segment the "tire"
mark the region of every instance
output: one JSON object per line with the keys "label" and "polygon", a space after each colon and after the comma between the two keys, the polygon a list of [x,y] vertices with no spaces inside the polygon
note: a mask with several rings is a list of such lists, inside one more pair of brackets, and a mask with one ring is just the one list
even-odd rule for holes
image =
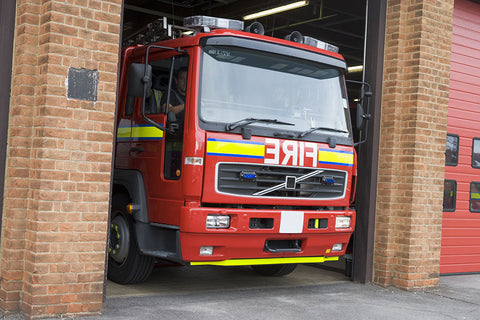
{"label": "tire", "polygon": [[275,265],[255,265],[251,266],[254,271],[259,274],[265,276],[269,276],[278,277],[287,275],[294,271],[295,267],[296,269],[297,264],[277,264]]}
{"label": "tire", "polygon": [[351,259],[345,259],[345,276],[348,277],[352,277],[353,264],[353,260]]}
{"label": "tire", "polygon": [[137,242],[134,230],[134,222],[132,216],[126,212],[126,207],[128,203],[128,197],[124,194],[114,194],[112,202],[112,210],[111,214],[108,253],[108,269],[107,276],[112,281],[121,284],[129,284],[143,282],[150,276],[154,266],[154,258],[141,254],[138,248]]}

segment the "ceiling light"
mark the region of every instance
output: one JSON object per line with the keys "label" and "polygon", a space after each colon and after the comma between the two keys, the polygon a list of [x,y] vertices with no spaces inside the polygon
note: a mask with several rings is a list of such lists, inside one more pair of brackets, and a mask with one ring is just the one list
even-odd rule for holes
{"label": "ceiling light", "polygon": [[242,18],[245,20],[250,20],[282,12],[302,7],[308,5],[308,1],[296,1],[298,2],[290,3],[291,4],[281,6],[266,10],[251,14],[247,15]]}
{"label": "ceiling light", "polygon": [[348,67],[348,72],[352,72],[351,73],[355,72],[359,72],[363,71],[363,65],[360,65],[356,66]]}

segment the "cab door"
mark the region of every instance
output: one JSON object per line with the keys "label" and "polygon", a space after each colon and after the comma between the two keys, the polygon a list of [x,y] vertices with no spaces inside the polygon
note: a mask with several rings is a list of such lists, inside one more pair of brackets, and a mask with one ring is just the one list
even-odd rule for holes
{"label": "cab door", "polygon": [[115,169],[129,169],[129,164],[130,150],[131,146],[132,122],[135,102],[136,98],[132,95],[128,93],[128,84],[126,80],[129,76],[122,73],[121,80],[121,87],[118,94],[119,98],[117,118],[117,126],[115,150]]}
{"label": "cab door", "polygon": [[[145,98],[145,117],[152,121],[147,121],[142,114],[143,100],[136,105],[132,121],[132,141],[130,149],[130,167],[141,172],[145,183],[149,221],[163,224],[179,226],[180,222],[180,209],[183,205],[182,175],[183,135],[183,126],[178,125],[180,119],[172,120],[170,116],[167,117],[167,103],[169,83],[173,90],[175,85],[173,77],[177,68],[188,67],[188,55],[180,55],[175,51],[168,51],[157,55],[153,54],[149,62],[152,67],[152,87],[149,96]],[[161,130],[150,122],[155,122],[167,130]]]}

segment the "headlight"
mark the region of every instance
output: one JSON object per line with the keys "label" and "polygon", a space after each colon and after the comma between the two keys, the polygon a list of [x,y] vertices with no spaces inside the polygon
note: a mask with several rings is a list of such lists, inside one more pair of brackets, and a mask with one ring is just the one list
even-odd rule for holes
{"label": "headlight", "polygon": [[344,228],[350,228],[350,224],[351,218],[348,216],[337,216],[336,219],[335,228],[339,229]]}
{"label": "headlight", "polygon": [[342,251],[343,247],[343,244],[341,243],[336,243],[338,244],[334,244],[332,248],[332,251]]}
{"label": "headlight", "polygon": [[214,247],[212,246],[203,246],[201,247],[200,248],[200,255],[202,256],[209,255],[213,255],[213,253]]}
{"label": "headlight", "polygon": [[206,224],[206,228],[209,229],[225,229],[230,227],[230,216],[226,215],[207,215]]}

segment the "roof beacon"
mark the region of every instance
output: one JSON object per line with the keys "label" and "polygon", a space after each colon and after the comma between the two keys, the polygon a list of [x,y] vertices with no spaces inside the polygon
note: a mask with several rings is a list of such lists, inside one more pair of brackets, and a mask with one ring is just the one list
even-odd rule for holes
{"label": "roof beacon", "polygon": [[339,52],[339,48],[338,47],[322,41],[316,39],[308,36],[303,36],[303,44],[315,47],[333,52],[337,53]]}
{"label": "roof beacon", "polygon": [[243,21],[229,19],[212,17],[206,16],[192,16],[184,18],[184,27],[195,29],[204,29],[205,32],[209,32],[209,29],[227,29],[238,30],[242,31],[244,27]]}

